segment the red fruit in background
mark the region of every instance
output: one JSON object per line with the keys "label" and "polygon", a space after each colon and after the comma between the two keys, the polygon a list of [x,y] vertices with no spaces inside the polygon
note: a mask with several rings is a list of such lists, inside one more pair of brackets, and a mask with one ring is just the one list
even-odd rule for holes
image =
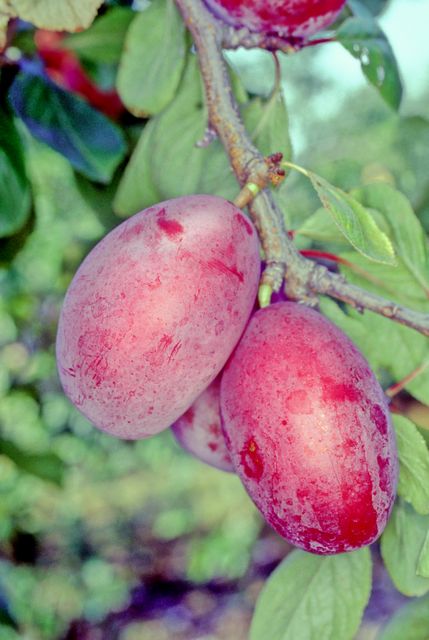
{"label": "red fruit in background", "polygon": [[386,525],[394,499],[397,477],[397,460],[395,440],[383,391],[362,355],[345,334],[316,311],[292,302],[279,302],[255,313],[223,373],[221,388],[221,410],[223,425],[234,466],[250,496],[271,526],[294,545],[314,553],[327,554],[351,551],[376,540]]}
{"label": "red fruit in background", "polygon": [[174,435],[183,448],[202,461],[216,468],[226,471],[234,471],[221,426],[220,411],[220,377],[218,377],[201,394],[183,416],[180,417],[172,427]]}
{"label": "red fruit in background", "polygon": [[76,55],[62,46],[63,37],[61,33],[42,30],[36,30],[34,37],[38,52],[45,65],[46,72],[52,80],[65,89],[77,94],[88,101],[92,106],[112,119],[117,119],[125,109],[115,89],[105,90],[98,87],[91,79],[85,71]]}
{"label": "red fruit in background", "polygon": [[132,439],[148,437],[167,428],[184,413],[221,370],[244,330],[255,301],[260,270],[259,243],[253,224],[232,203],[215,196],[193,195],[162,202],[137,214],[114,229],[89,253],[78,270],[67,292],[60,317],[57,339],[57,362],[63,388],[76,407],[99,428],[119,437]]}
{"label": "red fruit in background", "polygon": [[336,18],[345,4],[345,0],[204,0],[214,14],[235,27],[245,27],[251,31],[280,36],[288,40],[305,40],[310,36],[331,24]]}

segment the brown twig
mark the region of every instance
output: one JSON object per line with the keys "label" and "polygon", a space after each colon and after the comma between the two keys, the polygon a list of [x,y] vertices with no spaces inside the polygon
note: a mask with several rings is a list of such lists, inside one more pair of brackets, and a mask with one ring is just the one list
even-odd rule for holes
{"label": "brown twig", "polygon": [[275,182],[272,167],[253,144],[240,116],[233,94],[222,52],[222,45],[225,41],[225,28],[212,15],[199,0],[175,0],[185,22],[193,37],[199,59],[204,84],[210,124],[216,131],[228,155],[230,162],[241,188],[248,183],[252,183],[263,189],[249,204],[249,210],[260,236],[267,266],[262,277],[262,284],[278,292],[284,276],[286,294],[291,299],[313,305],[317,304],[317,295],[322,294],[341,300],[362,311],[367,309],[407,326],[411,327],[429,337],[429,315],[412,310],[347,282],[342,275],[330,272],[323,266],[303,258],[293,244],[284,227],[283,216],[271,192],[264,188],[271,182]]}

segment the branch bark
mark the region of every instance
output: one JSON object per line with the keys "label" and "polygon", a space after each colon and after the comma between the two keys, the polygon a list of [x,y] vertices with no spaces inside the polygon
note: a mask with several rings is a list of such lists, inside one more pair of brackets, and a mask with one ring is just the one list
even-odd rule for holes
{"label": "branch bark", "polygon": [[[317,304],[317,295],[322,294],[341,300],[360,310],[368,309],[429,336],[429,315],[410,309],[348,283],[340,274],[332,273],[324,267],[302,257],[287,235],[282,216],[272,193],[265,188],[249,205],[249,211],[259,233],[267,264],[261,282],[275,291],[279,290],[285,277],[285,290],[289,298],[312,305]],[[263,188],[271,181],[270,165],[252,142],[240,116],[237,104],[233,95],[227,69],[222,54],[222,45],[225,40],[225,30],[199,0],[175,0],[184,20],[194,39],[203,79],[210,124],[216,131],[224,147],[241,188],[249,181]]]}

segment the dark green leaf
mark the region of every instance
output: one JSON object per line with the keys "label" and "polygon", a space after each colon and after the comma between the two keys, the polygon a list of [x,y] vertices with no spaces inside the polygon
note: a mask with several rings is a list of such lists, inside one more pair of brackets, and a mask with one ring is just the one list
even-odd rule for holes
{"label": "dark green leaf", "polygon": [[23,227],[28,219],[30,213],[31,199],[25,169],[22,144],[20,137],[17,131],[12,116],[0,105],[0,237],[5,237],[13,235]]}
{"label": "dark green leaf", "polygon": [[64,45],[69,49],[76,52],[79,56],[87,60],[95,63],[110,64],[118,64],[124,44],[126,32],[135,14],[132,10],[122,7],[114,7],[105,14],[96,20],[90,28],[85,31],[69,35],[63,41]]}
{"label": "dark green leaf", "polygon": [[399,499],[393,510],[392,515],[381,538],[381,552],[386,567],[397,589],[406,596],[421,596],[429,591],[429,579],[417,575],[418,562],[429,527],[429,517],[417,514],[412,507]]}
{"label": "dark green leaf", "polygon": [[368,79],[378,90],[385,101],[396,110],[400,106],[402,94],[402,85],[396,60],[392,49],[384,33],[373,18],[360,18],[354,17],[345,21],[337,31],[336,38],[352,55],[360,61],[362,69]]}
{"label": "dark green leaf", "polygon": [[429,514],[429,452],[425,441],[413,423],[405,417],[398,415],[394,415],[393,420],[395,428],[400,466],[400,471],[398,487],[398,494],[411,504],[417,512],[423,515]]}
{"label": "dark green leaf", "polygon": [[0,439],[0,453],[8,457],[22,470],[39,478],[53,483],[57,485],[62,485],[64,473],[64,466],[62,461],[55,453],[49,453],[31,454],[24,451],[11,442],[3,439]]}
{"label": "dark green leaf", "polygon": [[398,610],[382,631],[380,636],[377,636],[378,640],[428,640],[429,618],[429,595],[407,603]]}
{"label": "dark green leaf", "polygon": [[311,172],[307,173],[323,205],[330,213],[343,234],[354,248],[371,260],[388,264],[395,264],[395,256],[393,248],[389,239],[378,227],[368,210],[354,198],[340,189],[332,185],[323,178]]}
{"label": "dark green leaf", "polygon": [[185,62],[185,34],[183,22],[172,0],[157,0],[134,18],[126,36],[124,52],[121,58],[117,81],[118,91],[124,103],[131,112],[139,117],[159,113],[174,97],[182,74]]}
{"label": "dark green leaf", "polygon": [[34,137],[44,142],[67,158],[73,167],[91,179],[104,183],[108,183],[125,153],[125,143],[121,130],[103,115],[94,109],[85,101],[65,91],[43,76],[30,70],[30,72],[20,72],[11,87],[10,98],[15,111],[27,126]]}
{"label": "dark green leaf", "polygon": [[355,552],[329,557],[322,557],[296,550],[292,552],[272,574],[263,589],[257,603],[250,633],[250,640],[290,640],[330,640],[337,638],[343,640],[352,640],[359,626],[363,612],[369,598],[371,586],[371,559],[368,547]]}
{"label": "dark green leaf", "polygon": [[4,626],[18,630],[19,628],[18,624],[15,618],[11,614],[7,605],[1,597],[0,606],[0,625]]}

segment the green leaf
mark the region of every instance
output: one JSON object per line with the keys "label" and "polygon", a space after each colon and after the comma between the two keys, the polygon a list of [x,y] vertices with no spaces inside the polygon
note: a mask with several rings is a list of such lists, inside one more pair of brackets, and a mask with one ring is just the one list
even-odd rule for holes
{"label": "green leaf", "polygon": [[63,484],[64,466],[62,461],[55,453],[50,453],[30,454],[21,449],[13,443],[4,439],[0,439],[0,454],[7,456],[22,470],[39,478],[53,483],[60,486]]}
{"label": "green leaf", "polygon": [[124,103],[131,112],[138,116],[146,116],[158,113],[172,100],[177,90],[185,63],[185,32],[183,22],[172,0],[158,0],[134,18],[126,36],[124,52],[120,62],[117,81],[117,89]]}
{"label": "green leaf", "polygon": [[417,514],[412,507],[400,500],[395,505],[390,519],[381,538],[381,551],[384,563],[391,578],[397,589],[406,596],[420,596],[429,591],[429,579],[417,575],[417,569],[420,555],[429,527],[429,517]]}
{"label": "green leaf", "polygon": [[375,20],[370,17],[366,18],[353,17],[345,21],[337,31],[336,38],[340,44],[356,58],[360,61],[363,72],[368,79],[378,90],[385,101],[394,109],[398,109],[402,95],[402,85],[398,67],[392,48],[384,33]]}
{"label": "green leaf", "polygon": [[428,640],[429,618],[429,595],[407,603],[398,610],[382,631],[380,636],[377,636],[377,640]]}
{"label": "green leaf", "polygon": [[319,242],[325,243],[348,244],[348,243],[344,235],[329,213],[328,210],[322,207],[318,209],[304,220],[300,226],[295,229],[295,233]]}
{"label": "green leaf", "polygon": [[232,200],[239,188],[222,145],[218,139],[213,140],[208,146],[197,146],[198,142],[203,139],[207,124],[207,116],[202,95],[201,80],[196,58],[192,56],[189,60],[178,94],[168,107],[157,116],[153,134],[151,159],[152,177],[163,198],[171,198],[192,193],[213,193]]}
{"label": "green leaf", "polygon": [[88,177],[99,182],[108,183],[125,153],[125,143],[121,130],[103,115],[94,109],[85,101],[57,86],[51,81],[29,68],[29,72],[20,72],[11,87],[10,97],[13,108],[27,126],[34,137],[44,142],[67,158],[74,167]]}
{"label": "green leaf", "polygon": [[64,3],[57,0],[1,0],[0,5],[0,14],[5,14],[11,17],[18,17],[22,20],[28,21],[40,28],[55,30],[79,31],[89,27],[96,15],[99,8],[104,0],[68,0]]}
{"label": "green leaf", "polygon": [[247,129],[252,132],[252,140],[258,148],[265,156],[276,152],[281,152],[286,160],[290,159],[292,155],[292,149],[289,134],[289,124],[288,115],[282,94],[274,94],[269,99],[265,100],[259,97],[255,98],[249,102],[243,107],[242,112],[243,119]]}
{"label": "green leaf", "polygon": [[135,15],[132,10],[124,7],[113,7],[105,14],[96,20],[90,28],[85,31],[67,36],[63,41],[64,46],[75,52],[81,57],[91,62],[105,64],[118,64],[123,49],[126,33],[132,20]]}
{"label": "green leaf", "polygon": [[119,215],[125,217],[132,215],[145,208],[160,201],[162,198],[152,177],[151,160],[153,149],[152,136],[156,121],[155,119],[151,119],[144,128],[137,145],[122,176],[113,201],[113,209]]}
{"label": "green leaf", "polygon": [[307,172],[310,179],[323,205],[331,214],[337,225],[353,247],[368,258],[374,261],[389,264],[395,264],[395,254],[391,243],[387,236],[381,231],[370,214],[360,202],[340,189],[332,185],[323,178],[311,172]]}
{"label": "green leaf", "polygon": [[352,193],[367,207],[371,207],[377,210],[382,214],[389,229],[388,234],[393,241],[396,252],[415,279],[422,286],[426,293],[429,292],[429,261],[426,235],[420,222],[415,214],[409,201],[403,194],[388,184],[378,183],[371,183]]}
{"label": "green leaf", "polygon": [[393,415],[393,422],[395,427],[400,467],[400,471],[398,487],[398,494],[411,504],[417,512],[423,515],[429,514],[429,452],[424,439],[415,426],[411,421],[404,417],[399,415]]}
{"label": "green leaf", "polygon": [[343,640],[351,640],[358,629],[364,610],[369,598],[371,586],[371,559],[369,549],[365,548],[355,552],[328,557],[323,557],[296,550],[290,553],[270,577],[264,587],[258,600],[250,631],[250,640],[298,640],[330,640],[337,638]]}
{"label": "green leaf", "polygon": [[11,236],[21,229],[29,218],[31,202],[24,162],[22,143],[12,117],[5,109],[0,106],[0,237]]}
{"label": "green leaf", "polygon": [[367,17],[368,13],[375,16],[382,12],[387,5],[390,0],[348,0],[347,4],[350,6],[353,12],[357,16],[361,15]]}

